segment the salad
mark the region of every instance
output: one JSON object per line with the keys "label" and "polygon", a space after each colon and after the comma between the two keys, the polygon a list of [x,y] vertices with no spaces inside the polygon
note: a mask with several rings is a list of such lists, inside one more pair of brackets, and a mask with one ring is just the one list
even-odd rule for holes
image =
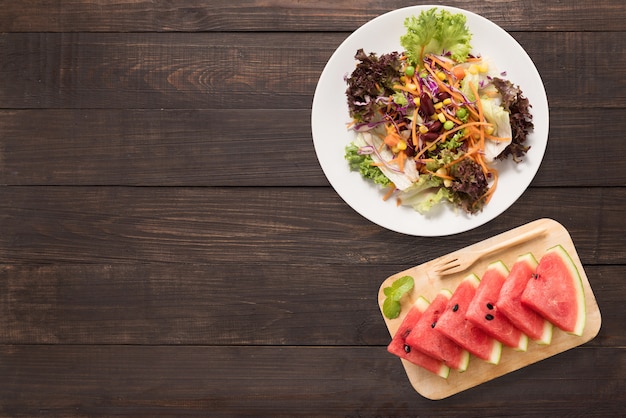
{"label": "salad", "polygon": [[533,128],[530,104],[518,87],[506,79],[506,73],[500,72],[489,58],[472,54],[471,37],[464,14],[433,8],[405,20],[406,33],[399,39],[403,50],[379,55],[359,49],[356,53],[357,67],[346,78],[347,85],[346,96],[352,121],[349,126],[356,134],[355,139],[346,147],[345,157],[351,169],[358,171],[366,179],[388,190],[384,198],[396,197],[398,204],[408,205],[423,214],[442,202],[448,202],[471,214],[481,211],[490,200],[497,188],[498,174],[495,163],[499,160],[521,161],[530,148],[524,141]]}

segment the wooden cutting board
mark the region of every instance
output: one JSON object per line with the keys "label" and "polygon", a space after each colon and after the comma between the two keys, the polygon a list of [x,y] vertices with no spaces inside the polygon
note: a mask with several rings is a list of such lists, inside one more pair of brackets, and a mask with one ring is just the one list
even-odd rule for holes
{"label": "wooden cutting board", "polygon": [[383,316],[392,338],[409,309],[421,295],[431,302],[439,291],[444,288],[454,291],[459,283],[470,273],[476,273],[480,278],[490,262],[501,260],[510,268],[519,255],[532,252],[538,261],[548,248],[560,244],[567,250],[579,271],[585,292],[586,312],[586,323],[582,337],[574,336],[554,327],[551,345],[540,345],[530,340],[527,352],[519,352],[503,345],[501,361],[496,366],[472,356],[467,370],[463,373],[451,369],[448,379],[444,379],[405,360],[401,360],[411,383],[417,392],[427,398],[435,400],[442,399],[531,364],[555,355],[590,341],[598,334],[601,326],[601,315],[594,295],[572,240],[567,230],[559,223],[550,219],[540,219],[452,253],[456,254],[464,251],[485,249],[496,243],[535,229],[544,229],[545,233],[533,239],[497,253],[493,253],[479,260],[465,271],[449,276],[439,276],[432,272],[432,268],[438,259],[436,259],[390,276],[383,282],[379,290],[378,301],[382,314],[382,307],[385,297],[382,289],[389,286],[397,279],[406,275],[413,276],[415,284],[413,290],[401,299],[402,311],[398,318],[391,320]]}

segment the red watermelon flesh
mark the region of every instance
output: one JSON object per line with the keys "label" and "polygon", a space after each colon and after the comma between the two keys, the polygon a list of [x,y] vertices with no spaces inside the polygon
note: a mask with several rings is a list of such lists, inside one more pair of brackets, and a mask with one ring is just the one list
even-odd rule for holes
{"label": "red watermelon flesh", "polygon": [[501,313],[497,304],[497,300],[501,289],[508,275],[508,269],[501,261],[497,261],[488,265],[474,296],[467,310],[466,317],[472,323],[480,328],[491,337],[496,339],[502,343],[519,351],[526,351],[528,340],[527,336],[511,323],[506,316]]}
{"label": "red watermelon flesh", "polygon": [[436,325],[435,329],[477,357],[494,364],[498,364],[501,356],[502,344],[498,341],[488,335],[468,320],[465,316],[469,305],[474,296],[480,281],[475,274],[470,274],[460,283],[450,299],[443,314],[440,317]]}
{"label": "red watermelon flesh", "polygon": [[423,314],[416,324],[414,328],[407,338],[407,344],[419,350],[432,357],[442,361],[451,368],[461,371],[466,371],[469,361],[469,352],[464,349],[445,336],[434,329],[452,294],[449,290],[443,289],[430,304],[425,298],[421,297],[416,302],[424,307]]}
{"label": "red watermelon flesh", "polygon": [[433,358],[423,353],[407,344],[406,339],[410,334],[421,316],[422,312],[417,305],[413,305],[402,322],[387,348],[389,352],[397,356],[423,368],[444,378],[447,378],[450,369],[441,361]]}
{"label": "red watermelon flesh", "polygon": [[579,272],[566,250],[562,246],[558,245],[551,248],[542,256],[537,267],[535,275],[529,280],[521,298],[521,302],[538,313],[553,324],[564,331],[579,336],[583,334],[586,319],[584,290]]}
{"label": "red watermelon flesh", "polygon": [[521,296],[529,280],[535,272],[538,263],[532,253],[528,253],[518,257],[502,287],[496,305],[500,312],[506,316],[510,322],[532,339],[541,344],[550,344],[552,335],[552,324],[534,311],[521,303]]}

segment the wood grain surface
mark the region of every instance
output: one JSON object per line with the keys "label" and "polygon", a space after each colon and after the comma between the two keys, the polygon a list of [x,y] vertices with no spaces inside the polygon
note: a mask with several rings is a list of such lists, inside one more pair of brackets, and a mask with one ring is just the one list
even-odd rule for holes
{"label": "wood grain surface", "polygon": [[[0,416],[414,417],[419,416],[620,416],[626,408],[626,315],[624,310],[626,263],[626,142],[622,139],[626,126],[626,55],[622,53],[626,28],[626,9],[622,0],[567,2],[522,1],[446,2],[485,16],[508,31],[531,56],[544,82],[550,107],[550,134],[544,161],[530,187],[512,207],[484,226],[461,234],[437,238],[410,237],[382,229],[353,212],[331,188],[316,159],[311,136],[311,104],[319,76],[332,53],[353,30],[384,12],[417,4],[409,1],[199,1],[0,0]],[[582,345],[434,403],[415,392],[401,363],[385,349],[391,337],[378,308],[378,290],[384,278],[541,218],[551,218],[563,225],[571,236],[601,312],[602,326],[596,337]]]}

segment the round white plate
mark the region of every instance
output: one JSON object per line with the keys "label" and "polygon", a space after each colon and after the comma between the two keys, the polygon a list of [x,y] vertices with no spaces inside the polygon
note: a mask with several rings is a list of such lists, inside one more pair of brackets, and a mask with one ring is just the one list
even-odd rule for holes
{"label": "round white plate", "polygon": [[[321,166],[331,185],[345,202],[365,218],[385,228],[401,233],[418,236],[444,236],[467,231],[482,225],[498,216],[512,205],[524,192],[539,169],[547,144],[549,121],[547,96],[540,76],[530,57],[512,36],[492,22],[478,15],[461,9],[443,6],[413,6],[389,12],[370,21],[351,34],[335,51],[324,68],[315,91],[312,108],[312,133],[315,150]],[[352,73],[356,63],[354,56],[360,47],[367,53],[374,52],[380,54],[403,50],[400,44],[400,38],[405,32],[404,19],[434,7],[466,15],[468,28],[472,34],[472,52],[491,59],[500,71],[506,71],[506,78],[519,87],[531,103],[534,127],[526,142],[531,148],[521,163],[516,163],[511,160],[499,161],[493,165],[500,172],[497,188],[491,200],[480,213],[470,215],[447,204],[439,205],[424,216],[406,206],[397,206],[395,199],[382,200],[385,190],[362,178],[358,172],[351,171],[345,157],[345,147],[355,139],[355,133],[347,128],[350,119],[345,91],[347,87],[344,77]]]}

